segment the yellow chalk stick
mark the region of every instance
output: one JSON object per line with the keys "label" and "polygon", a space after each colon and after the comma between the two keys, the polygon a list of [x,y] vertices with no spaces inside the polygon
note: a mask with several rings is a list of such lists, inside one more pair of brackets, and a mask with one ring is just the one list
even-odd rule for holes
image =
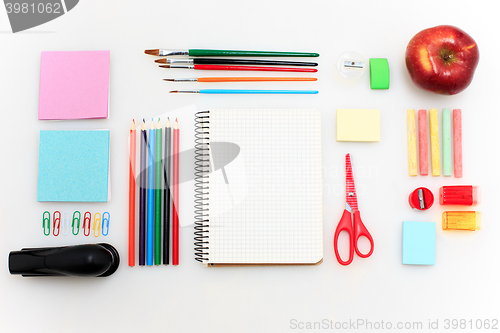
{"label": "yellow chalk stick", "polygon": [[440,159],[439,130],[438,117],[438,113],[437,109],[430,109],[429,112],[430,134],[431,136],[431,150],[432,172],[432,176],[440,176]]}
{"label": "yellow chalk stick", "polygon": [[407,128],[408,148],[409,176],[417,176],[417,151],[416,132],[415,109],[407,109]]}

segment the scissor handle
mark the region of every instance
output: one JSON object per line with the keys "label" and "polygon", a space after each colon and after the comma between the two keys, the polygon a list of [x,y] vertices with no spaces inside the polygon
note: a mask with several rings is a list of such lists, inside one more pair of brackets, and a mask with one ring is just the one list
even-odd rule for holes
{"label": "scissor handle", "polygon": [[[352,262],[354,253],[353,240],[353,230],[352,223],[351,214],[348,210],[344,210],[343,214],[339,223],[335,231],[334,238],[334,249],[336,257],[339,263],[343,265],[348,265]],[[339,254],[338,247],[338,239],[342,231],[346,231],[349,236],[349,257],[347,261],[343,261]]]}
{"label": "scissor handle", "polygon": [[[374,248],[374,242],[372,237],[363,223],[360,217],[360,213],[361,212],[357,211],[353,213],[353,233],[354,235],[353,240],[353,244],[355,251],[358,256],[362,258],[366,258],[370,256],[373,252]],[[358,248],[358,239],[363,236],[366,237],[370,243],[370,251],[366,254],[361,253]]]}

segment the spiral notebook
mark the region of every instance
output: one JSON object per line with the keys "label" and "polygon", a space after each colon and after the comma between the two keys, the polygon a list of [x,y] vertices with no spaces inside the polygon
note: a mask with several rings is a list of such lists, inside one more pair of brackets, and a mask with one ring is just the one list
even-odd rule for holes
{"label": "spiral notebook", "polygon": [[210,110],[196,113],[195,152],[196,156],[195,169],[195,259],[209,266],[232,265],[296,265],[319,264],[323,258],[322,175],[321,150],[321,117],[317,110]]}

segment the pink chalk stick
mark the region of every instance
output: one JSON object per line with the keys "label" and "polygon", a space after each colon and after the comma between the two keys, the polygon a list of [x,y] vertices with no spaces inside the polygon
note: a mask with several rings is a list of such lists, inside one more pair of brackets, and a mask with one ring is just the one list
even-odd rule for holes
{"label": "pink chalk stick", "polygon": [[453,127],[454,149],[454,172],[455,178],[462,178],[462,124],[461,109],[453,109]]}
{"label": "pink chalk stick", "polygon": [[418,110],[419,146],[419,154],[420,176],[428,176],[428,142],[427,119],[427,110]]}

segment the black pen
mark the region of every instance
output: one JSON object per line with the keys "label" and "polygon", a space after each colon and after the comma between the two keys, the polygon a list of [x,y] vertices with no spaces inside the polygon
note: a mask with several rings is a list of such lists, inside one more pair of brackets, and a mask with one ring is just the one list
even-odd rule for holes
{"label": "black pen", "polygon": [[211,58],[181,59],[163,58],[155,60],[156,63],[169,64],[236,64],[259,65],[271,65],[294,66],[317,66],[318,64],[314,62],[285,61],[263,60],[241,59]]}

